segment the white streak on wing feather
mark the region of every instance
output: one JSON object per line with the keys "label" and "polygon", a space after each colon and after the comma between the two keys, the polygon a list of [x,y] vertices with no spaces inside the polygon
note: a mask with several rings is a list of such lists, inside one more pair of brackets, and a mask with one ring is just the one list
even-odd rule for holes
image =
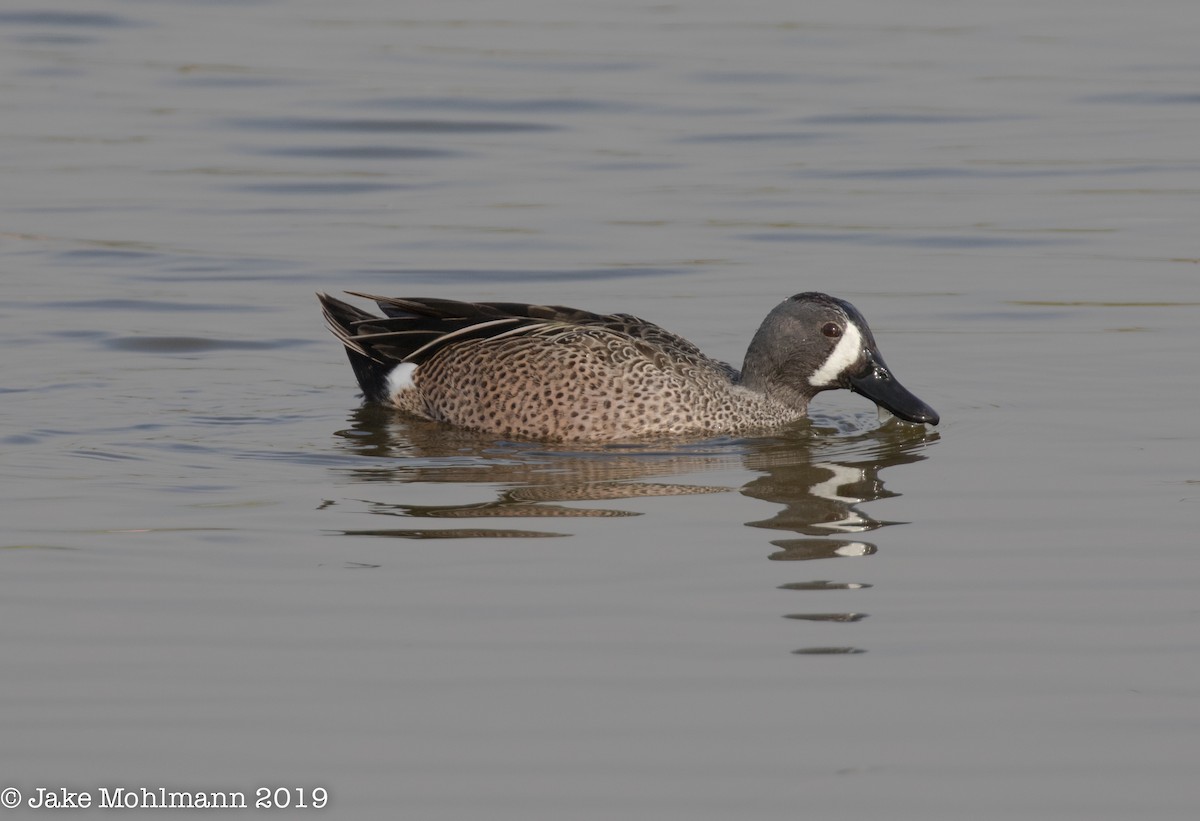
{"label": "white streak on wing feather", "polygon": [[336,337],[347,347],[369,358],[376,359],[378,362],[378,357],[372,357],[370,353],[359,343],[355,341],[355,337],[351,336],[348,332],[339,325],[331,320],[328,324],[329,328]]}
{"label": "white streak on wing feather", "polygon": [[[483,328],[519,322],[520,318],[504,318],[474,324],[442,335],[411,352],[407,355],[406,359],[413,359],[428,349],[441,345],[458,336],[469,334]],[[499,338],[495,336],[489,338]]]}
{"label": "white streak on wing feather", "polygon": [[[426,330],[391,330],[373,333],[361,333],[353,335],[351,338],[355,340],[363,340],[386,339],[404,335],[423,335],[427,336],[433,332]],[[445,337],[437,337],[440,339]]]}
{"label": "white streak on wing feather", "polygon": [[[552,321],[520,325],[511,329],[483,337],[482,341],[490,345],[496,342],[514,337],[525,336],[548,336],[554,334],[564,334],[579,330],[580,326]],[[434,346],[439,345],[456,336],[485,327],[517,321],[521,318],[507,318],[480,323],[443,335],[410,353],[406,359],[411,359],[426,350]]]}
{"label": "white streak on wing feather", "polygon": [[842,337],[824,364],[809,379],[810,384],[815,387],[823,387],[833,385],[846,369],[858,360],[862,351],[862,334],[853,322],[848,322]]}

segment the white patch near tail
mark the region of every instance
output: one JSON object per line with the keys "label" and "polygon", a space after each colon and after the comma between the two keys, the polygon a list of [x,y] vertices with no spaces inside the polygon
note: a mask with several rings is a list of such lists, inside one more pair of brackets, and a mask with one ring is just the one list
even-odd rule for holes
{"label": "white patch near tail", "polygon": [[387,377],[387,385],[388,397],[394,400],[400,394],[415,387],[414,375],[418,367],[415,363],[407,362],[402,362],[390,371]]}
{"label": "white patch near tail", "polygon": [[815,387],[822,387],[834,384],[844,371],[858,360],[862,351],[862,334],[853,322],[848,322],[842,337],[824,364],[810,378],[810,384]]}

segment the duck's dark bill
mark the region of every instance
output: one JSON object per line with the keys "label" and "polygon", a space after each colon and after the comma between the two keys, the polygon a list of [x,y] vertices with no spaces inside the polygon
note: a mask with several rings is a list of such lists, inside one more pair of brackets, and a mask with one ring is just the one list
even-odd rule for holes
{"label": "duck's dark bill", "polygon": [[937,425],[940,419],[936,411],[902,386],[893,376],[881,359],[873,358],[862,373],[848,378],[850,389],[871,400],[900,419],[910,422]]}

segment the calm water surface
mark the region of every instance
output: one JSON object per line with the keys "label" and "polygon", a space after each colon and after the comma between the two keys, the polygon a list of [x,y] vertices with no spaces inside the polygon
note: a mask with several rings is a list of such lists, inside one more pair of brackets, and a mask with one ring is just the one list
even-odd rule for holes
{"label": "calm water surface", "polygon": [[[1195,532],[1200,494],[1195,353],[1200,347],[1198,12],[1192,2],[834,3],[460,3],[9,0],[0,5],[0,306],[3,530],[0,534],[0,780],[29,797],[37,789],[326,787],[338,816],[403,818],[964,818],[1193,819],[1200,802],[1200,569]],[[830,290],[863,310],[900,380],[943,414],[937,430],[881,422],[861,397],[823,394],[810,421],[768,438],[569,447],[488,439],[361,408],[339,345],[322,327],[313,292],[348,288],[400,295],[542,301],[645,315],[735,363],[770,307],[798,290]]]}

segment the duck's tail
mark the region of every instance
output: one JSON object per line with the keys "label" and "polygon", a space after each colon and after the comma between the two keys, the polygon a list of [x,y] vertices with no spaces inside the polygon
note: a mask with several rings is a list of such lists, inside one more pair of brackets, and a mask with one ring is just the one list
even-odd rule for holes
{"label": "duck's tail", "polygon": [[369,335],[382,332],[384,328],[373,328],[372,324],[386,321],[327,294],[318,292],[317,296],[330,329],[344,345],[346,353],[365,398],[369,401],[380,402],[386,400],[388,375],[402,358],[397,359],[369,344]]}
{"label": "duck's tail", "polygon": [[389,374],[401,363],[421,364],[446,347],[474,339],[493,338],[567,318],[600,320],[596,315],[557,306],[540,306],[515,303],[474,303],[428,298],[391,298],[355,292],[347,293],[375,301],[385,316],[376,316],[319,291],[317,295],[330,328],[343,344],[366,400],[382,402],[389,398]]}

